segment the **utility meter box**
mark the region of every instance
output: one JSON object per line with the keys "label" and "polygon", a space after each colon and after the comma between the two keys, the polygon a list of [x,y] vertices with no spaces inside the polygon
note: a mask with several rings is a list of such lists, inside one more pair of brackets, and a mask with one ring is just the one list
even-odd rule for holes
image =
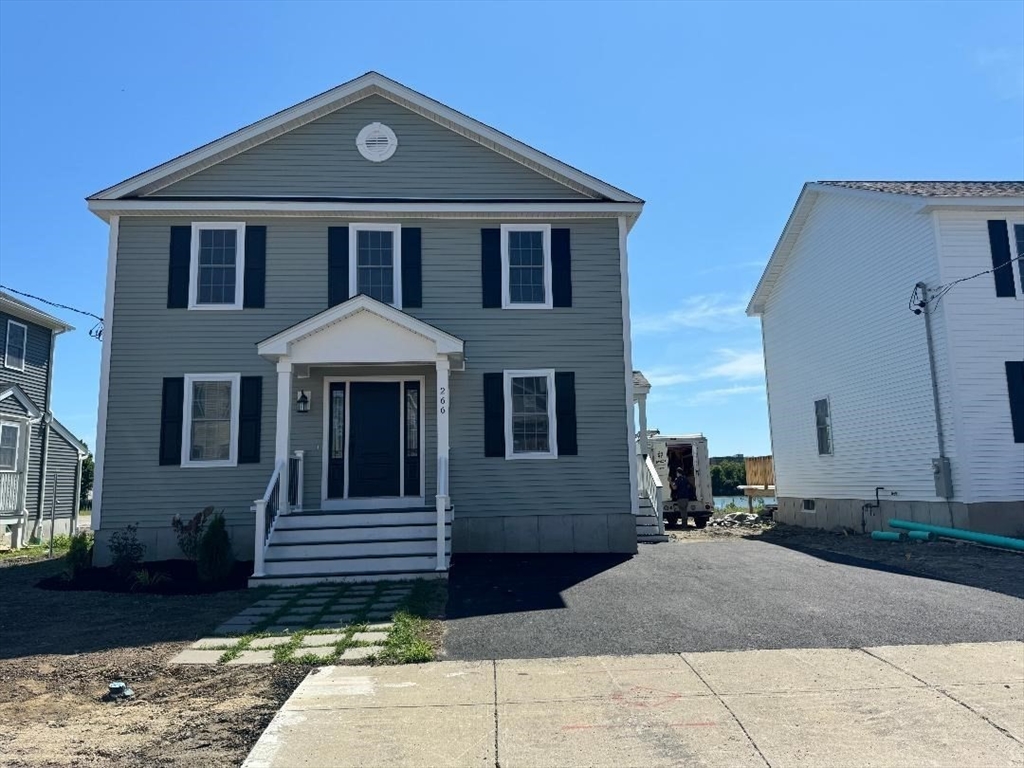
{"label": "utility meter box", "polygon": [[951,467],[949,459],[945,457],[932,458],[932,469],[934,476],[936,495],[942,498],[951,498],[953,494]]}

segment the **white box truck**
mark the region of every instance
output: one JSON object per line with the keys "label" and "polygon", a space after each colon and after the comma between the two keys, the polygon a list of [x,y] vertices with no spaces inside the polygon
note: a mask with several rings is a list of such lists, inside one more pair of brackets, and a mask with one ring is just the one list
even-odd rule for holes
{"label": "white box truck", "polygon": [[[663,516],[668,526],[686,525],[688,517],[692,517],[697,528],[704,528],[714,511],[709,454],[707,440],[702,434],[678,435],[662,435],[654,431],[649,438],[650,456],[664,488]],[[677,480],[680,474],[686,479],[682,483]]]}

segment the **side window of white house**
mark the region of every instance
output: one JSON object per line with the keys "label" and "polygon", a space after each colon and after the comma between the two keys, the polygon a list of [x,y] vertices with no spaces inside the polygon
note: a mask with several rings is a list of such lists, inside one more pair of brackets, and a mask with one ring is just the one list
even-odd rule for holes
{"label": "side window of white house", "polygon": [[19,425],[10,423],[2,423],[0,426],[0,471],[12,471],[17,470],[19,433]]}
{"label": "side window of white house", "polygon": [[557,458],[555,414],[555,395],[554,370],[534,370],[504,371],[504,403],[506,459],[532,458]]}
{"label": "side window of white house", "polygon": [[364,294],[383,303],[402,308],[401,286],[401,226],[397,224],[352,224],[349,228],[349,271],[350,294],[355,295]]}
{"label": "side window of white house", "polygon": [[241,309],[243,305],[245,223],[192,223],[189,298],[189,309]]}
{"label": "side window of white house", "polygon": [[240,387],[240,374],[194,374],[185,376],[181,466],[235,466],[237,462],[237,445]]}
{"label": "side window of white house", "polygon": [[502,307],[507,309],[514,308],[535,308],[546,309],[552,307],[551,228],[549,224],[504,224],[501,228],[502,294]]}
{"label": "side window of white house", "polygon": [[814,407],[818,455],[831,455],[833,451],[832,446],[832,433],[831,424],[830,403],[828,397],[814,401]]}
{"label": "side window of white house", "polygon": [[10,319],[7,324],[5,339],[4,367],[24,372],[27,342],[27,326]]}

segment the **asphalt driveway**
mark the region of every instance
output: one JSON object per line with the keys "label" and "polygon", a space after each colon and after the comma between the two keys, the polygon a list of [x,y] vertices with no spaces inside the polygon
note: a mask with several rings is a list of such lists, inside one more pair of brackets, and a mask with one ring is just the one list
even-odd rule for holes
{"label": "asphalt driveway", "polygon": [[455,557],[450,575],[445,644],[447,658],[469,660],[795,648],[853,648],[866,646],[1024,640],[1024,600],[1017,596],[916,575],[866,561],[802,552],[763,541],[742,539],[707,543],[643,545],[635,557],[508,555]]}

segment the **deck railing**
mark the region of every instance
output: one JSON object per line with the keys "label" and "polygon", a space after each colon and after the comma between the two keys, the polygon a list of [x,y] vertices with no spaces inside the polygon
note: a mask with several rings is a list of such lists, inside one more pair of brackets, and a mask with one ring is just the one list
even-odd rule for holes
{"label": "deck railing", "polygon": [[254,576],[259,577],[265,575],[265,553],[267,542],[276,522],[281,509],[281,496],[280,489],[282,473],[286,470],[286,462],[282,460],[276,466],[263,497],[254,502],[255,522],[254,563]]}
{"label": "deck railing", "polygon": [[650,456],[638,455],[637,460],[638,482],[640,497],[648,499],[653,509],[653,513],[657,522],[659,535],[664,535],[664,528],[663,507],[664,495],[663,484]]}
{"label": "deck railing", "polygon": [[22,472],[12,472],[6,471],[0,473],[0,512],[16,512],[21,510],[21,481],[23,474]]}

